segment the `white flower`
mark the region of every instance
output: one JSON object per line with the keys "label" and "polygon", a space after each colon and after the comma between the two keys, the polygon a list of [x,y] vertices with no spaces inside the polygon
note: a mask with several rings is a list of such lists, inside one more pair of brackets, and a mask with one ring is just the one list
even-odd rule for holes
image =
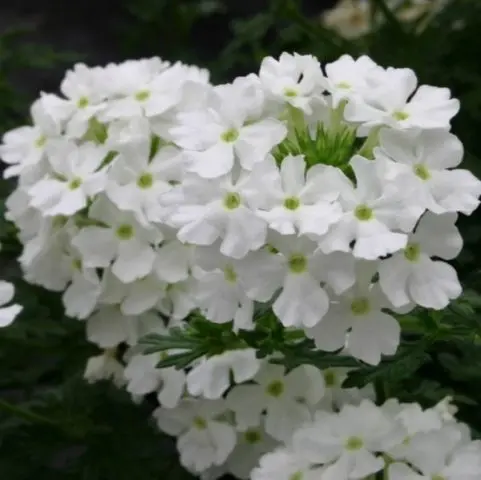
{"label": "white flower", "polygon": [[216,399],[221,397],[231,385],[231,374],[235,383],[238,384],[252,379],[258,371],[260,367],[260,362],[256,357],[256,353],[254,349],[249,348],[245,349],[227,351],[221,354],[202,359],[199,364],[193,367],[191,371],[187,374],[187,389],[190,394],[194,396],[202,396],[208,399]]}
{"label": "white flower", "polygon": [[325,66],[326,74],[326,88],[331,95],[333,107],[336,108],[342,100],[347,99],[356,95],[362,95],[362,91],[367,87],[367,82],[366,77],[370,71],[382,68],[377,65],[368,57],[363,55],[357,59],[353,59],[350,55],[342,55],[339,59]]}
{"label": "white flower", "polygon": [[323,374],[315,367],[304,365],[296,368],[286,375],[284,367],[267,363],[254,378],[254,384],[236,385],[229,393],[226,400],[228,405],[235,413],[237,427],[241,430],[258,426],[261,421],[261,414],[265,409],[265,429],[267,433],[277,440],[288,440],[295,429],[312,418],[309,407],[316,404],[322,397],[324,390]]}
{"label": "white flower", "polygon": [[102,286],[95,268],[84,268],[82,261],[77,252],[73,251],[68,255],[66,255],[66,260],[70,265],[72,278],[70,284],[63,294],[62,299],[65,308],[65,312],[68,316],[80,319],[85,319],[92,313],[96,306],[97,302],[102,290]]}
{"label": "white flower", "polygon": [[343,215],[320,242],[321,249],[326,253],[337,251],[351,252],[351,242],[355,241],[353,252],[355,257],[370,260],[395,252],[405,247],[407,240],[407,236],[394,230],[400,229],[404,231],[412,229],[419,215],[418,209],[414,212],[407,207],[406,192],[401,191],[399,186],[387,183],[380,178],[375,163],[360,156],[355,156],[350,163],[356,175],[356,186],[351,186],[346,182],[339,199],[344,211]]}
{"label": "white flower", "polygon": [[233,168],[237,158],[243,169],[250,170],[258,163],[263,161],[272,148],[283,140],[287,132],[286,127],[279,121],[273,118],[258,119],[259,106],[258,97],[249,91],[252,87],[251,82],[241,82],[214,88],[208,103],[208,107],[202,110],[187,112],[179,114],[179,126],[172,128],[170,132],[176,144],[185,150],[188,170],[197,174],[204,178],[213,178],[220,177],[230,172]]}
{"label": "white flower", "polygon": [[89,211],[89,218],[98,222],[104,226],[89,226],[83,229],[73,238],[72,243],[82,254],[82,260],[85,267],[108,267],[113,260],[112,271],[125,284],[148,275],[152,271],[155,259],[155,253],[151,245],[159,242],[162,237],[159,231],[154,228],[141,227],[131,214],[117,210],[114,205],[101,196],[94,202]]}
{"label": "white flower", "polygon": [[288,104],[303,111],[308,115],[311,111],[311,103],[314,98],[321,96],[324,85],[324,79],[319,61],[313,55],[307,55],[291,54],[283,52],[277,61],[272,57],[267,57],[263,59],[260,69],[259,75],[262,85],[268,96],[281,106]]}
{"label": "white flower", "polygon": [[237,259],[243,258],[250,250],[256,250],[264,244],[267,230],[266,222],[258,217],[249,207],[248,200],[249,189],[245,192],[249,180],[249,176],[242,176],[237,179],[229,174],[220,178],[210,180],[192,176],[186,179],[176,192],[166,195],[167,200],[173,207],[173,211],[168,217],[168,223],[174,227],[180,228],[177,235],[181,242],[199,245],[211,245],[218,239],[222,239],[220,246],[220,252],[225,255]]}
{"label": "white flower", "polygon": [[89,142],[79,146],[68,142],[61,142],[52,147],[47,157],[54,171],[28,189],[28,193],[31,197],[30,205],[41,210],[43,214],[49,216],[64,215],[68,216],[86,207],[88,198],[98,193],[104,189],[106,181],[106,172],[101,169],[103,161],[107,154],[106,149]]}
{"label": "white flower", "polygon": [[250,330],[254,327],[252,320],[254,311],[254,306],[253,301],[245,295],[246,285],[241,275],[239,275],[239,266],[241,261],[229,260],[231,259],[219,257],[219,262],[218,267],[208,271],[197,269],[195,276],[197,282],[193,289],[192,294],[198,307],[209,320],[215,323],[226,323],[232,321],[234,331],[239,329]]}
{"label": "white flower", "polygon": [[351,97],[344,111],[345,117],[348,121],[361,124],[359,134],[367,134],[374,126],[386,125],[398,129],[415,127],[426,129],[442,128],[449,129],[451,119],[459,110],[459,100],[451,98],[451,93],[449,89],[423,85],[418,88],[416,92],[417,80],[415,73],[411,70],[406,68],[396,69],[391,67],[386,69],[372,69],[366,78],[367,84],[362,93],[362,97]]}
{"label": "white flower", "polygon": [[382,355],[393,355],[396,351],[400,341],[400,327],[396,319],[383,310],[392,307],[376,285],[370,286],[372,275],[360,280],[351,290],[346,292],[332,303],[328,312],[322,320],[312,328],[306,329],[306,334],[315,340],[316,346],[322,350],[332,351],[337,350],[346,346],[351,355],[367,363],[375,365],[379,364]]}
{"label": "white flower", "polygon": [[0,146],[0,156],[3,161],[9,165],[5,170],[3,175],[6,179],[15,176],[20,176],[23,178],[39,167],[39,165],[45,157],[45,151],[49,144],[52,138],[56,138],[60,133],[60,126],[45,110],[42,99],[38,99],[32,105],[30,111],[33,122],[33,126],[25,126],[16,128],[5,133]]}
{"label": "white flower", "polygon": [[384,460],[375,454],[398,441],[395,423],[370,401],[365,400],[358,406],[345,405],[339,414],[318,413],[315,421],[311,424],[301,428],[294,434],[292,444],[295,451],[300,453],[314,464],[330,464],[325,471],[326,478],[332,478],[337,480],[358,479],[364,478],[382,469],[384,465]]}
{"label": "white flower", "polygon": [[459,480],[475,480],[481,473],[481,463],[478,456],[469,454],[471,447],[463,452],[457,457],[455,452],[462,439],[461,434],[457,428],[445,427],[436,431],[416,434],[410,441],[407,450],[406,460],[421,473],[417,472],[403,463],[395,463],[389,466],[389,478],[395,480],[430,480],[434,479]]}
{"label": "white flower", "polygon": [[255,252],[242,261],[240,265],[245,281],[246,294],[251,298],[261,301],[269,301],[276,291],[282,288],[281,292],[271,308],[285,327],[302,326],[311,327],[320,321],[329,308],[329,299],[325,290],[321,285],[321,281],[326,282],[334,291],[341,293],[353,285],[355,280],[353,256],[341,254],[325,255],[317,249],[314,242],[306,238],[297,238],[293,236],[273,237],[272,246],[278,249],[280,253],[268,253],[264,251]]}
{"label": "white flower", "polygon": [[135,354],[128,359],[124,374],[127,384],[126,388],[128,392],[135,396],[143,396],[152,392],[157,392],[157,399],[162,406],[168,408],[175,408],[178,404],[184,392],[185,378],[185,374],[182,370],[178,370],[173,367],[165,368],[156,368],[156,366],[164,355],[154,354],[145,355],[141,354]]}
{"label": "white flower", "polygon": [[284,235],[295,234],[309,234],[322,235],[326,233],[330,225],[336,222],[341,217],[342,211],[336,200],[339,195],[339,185],[343,180],[341,171],[337,168],[321,165],[314,166],[305,173],[306,165],[302,155],[284,157],[279,170],[272,156],[252,171],[252,187],[253,191],[250,196],[250,201],[257,210],[257,214],[268,222],[270,228]]}
{"label": "white flower", "polygon": [[221,400],[208,400],[186,399],[173,409],[158,408],[153,412],[159,429],[172,436],[177,436],[177,447],[179,451],[181,464],[186,468],[194,472],[199,473],[213,466],[219,466],[223,464],[236,445],[237,436],[233,427],[223,420],[222,416],[226,410],[225,402]]}
{"label": "white flower", "polygon": [[13,304],[9,306],[4,305],[8,303],[13,299],[14,295],[14,289],[13,285],[5,281],[0,281],[0,327],[5,327],[11,324],[20,312],[23,307],[17,304]]}
{"label": "white flower", "polygon": [[419,130],[397,131],[383,128],[380,135],[380,147],[375,149],[375,156],[377,160],[385,163],[386,170],[385,175],[386,180],[401,182],[407,188],[412,189],[413,199],[420,208],[426,208],[435,213],[454,212],[458,211],[470,215],[478,206],[481,193],[481,183],[469,170],[455,169],[461,162],[463,155],[463,147],[458,138],[444,130],[437,130],[427,131]]}
{"label": "white flower", "polygon": [[178,183],[182,175],[182,156],[178,149],[172,146],[161,147],[150,159],[151,137],[147,137],[136,141],[132,141],[128,146],[124,146],[109,172],[109,180],[106,190],[106,194],[115,205],[121,210],[132,211],[140,223],[147,225],[151,222],[157,222],[162,219],[161,196],[173,188],[173,183]]}
{"label": "white flower", "polygon": [[54,118],[57,118],[66,124],[66,136],[80,139],[87,131],[89,124],[89,120],[104,109],[105,105],[106,92],[105,87],[106,81],[104,69],[99,67],[90,68],[83,64],[76,64],[72,70],[68,70],[60,86],[61,93],[66,97],[65,99],[51,94],[43,95],[43,99],[47,110]]}
{"label": "white flower", "polygon": [[338,410],[346,404],[357,405],[361,403],[363,399],[375,400],[375,392],[373,386],[369,384],[362,388],[343,388],[342,385],[348,374],[349,368],[329,368],[322,371],[324,379],[325,391],[323,396],[317,408],[329,411]]}
{"label": "white flower", "polygon": [[324,469],[319,467],[312,468],[312,464],[307,459],[288,448],[280,448],[261,457],[259,466],[252,471],[251,476],[251,480],[314,480],[323,478]]}
{"label": "white flower", "polygon": [[266,433],[261,427],[247,429],[246,431],[239,433],[236,447],[227,460],[225,465],[226,471],[234,475],[238,478],[248,480],[251,476],[251,472],[258,464],[261,457],[272,450],[279,444]]}
{"label": "white flower", "polygon": [[379,283],[382,290],[393,304],[398,308],[412,301],[422,306],[439,310],[445,308],[451,300],[458,297],[462,291],[455,269],[447,263],[437,260],[433,260],[429,257],[439,257],[447,260],[455,258],[459,253],[462,247],[462,238],[454,224],[456,220],[456,214],[452,213],[437,215],[427,212],[422,218],[415,232],[410,237],[404,250],[381,262],[379,266]]}
{"label": "white flower", "polygon": [[121,387],[125,385],[124,370],[123,366],[115,357],[115,350],[105,350],[103,354],[90,357],[87,362],[84,374],[84,377],[88,383],[95,383],[102,380],[112,380],[116,386]]}
{"label": "white flower", "polygon": [[185,76],[181,65],[170,66],[166,63],[154,58],[149,60],[142,60],[135,62],[127,62],[113,67],[110,73],[112,84],[111,88],[115,93],[100,117],[103,121],[107,121],[144,115],[150,117],[163,114],[177,104],[181,98],[181,90]]}

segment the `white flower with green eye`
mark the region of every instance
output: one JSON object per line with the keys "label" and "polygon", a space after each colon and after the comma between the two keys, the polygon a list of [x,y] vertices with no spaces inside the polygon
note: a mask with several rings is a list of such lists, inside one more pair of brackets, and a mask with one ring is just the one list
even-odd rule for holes
{"label": "white flower with green eye", "polygon": [[122,147],[121,153],[116,157],[109,171],[109,179],[106,189],[106,194],[110,199],[120,210],[133,212],[139,222],[145,225],[162,220],[163,212],[161,199],[163,194],[171,190],[182,179],[183,169],[183,160],[181,152],[173,146],[162,147],[150,158],[151,141],[150,136],[146,136]]}
{"label": "white flower with green eye", "polygon": [[61,215],[70,216],[87,206],[89,198],[104,190],[107,179],[106,170],[102,168],[102,163],[108,153],[105,148],[89,142],[79,146],[70,142],[60,141],[50,146],[48,153],[48,161],[52,170],[42,179],[28,189],[28,193],[31,198],[30,205],[38,209],[46,216],[54,216]]}
{"label": "white flower with green eye", "polygon": [[462,291],[455,269],[447,263],[439,260],[433,260],[432,257],[447,260],[455,258],[461,250],[463,243],[462,237],[454,224],[458,216],[454,213],[449,213],[438,215],[427,212],[421,219],[414,233],[410,235],[407,245],[402,251],[381,262],[379,266],[379,284],[383,292],[396,307],[401,307],[412,302],[427,308],[440,310],[446,307],[450,301],[458,297]]}
{"label": "white flower with green eye", "polygon": [[153,414],[159,429],[169,435],[177,437],[177,446],[180,456],[180,463],[189,470],[195,473],[200,473],[211,467],[222,465],[234,449],[237,441],[237,435],[233,426],[226,421],[227,406],[223,400],[209,400],[188,398],[183,400],[174,408],[157,408]]}
{"label": "white flower with green eye", "polygon": [[339,169],[322,165],[315,165],[306,172],[306,164],[302,155],[293,156],[289,155],[282,160],[280,168],[276,164],[274,158],[270,157],[252,172],[251,183],[251,203],[256,209],[257,215],[268,223],[269,227],[283,235],[300,234],[308,234],[320,236],[326,233],[330,226],[340,219],[343,211],[337,201],[340,191],[340,185],[347,180]]}
{"label": "white flower with green eye", "polygon": [[100,226],[88,226],[80,230],[78,234],[72,239],[72,244],[78,249],[82,256],[82,261],[85,267],[98,267],[107,268],[112,262],[112,271],[123,283],[129,283],[146,276],[152,271],[156,256],[152,246],[160,242],[162,236],[159,230],[155,228],[147,228],[140,225],[131,213],[118,210],[106,197],[99,197],[89,210],[89,217],[92,221],[100,222]]}
{"label": "white flower with green eye", "polygon": [[387,183],[380,177],[376,163],[359,156],[354,156],[350,163],[356,177],[356,185],[346,183],[340,193],[339,200],[344,212],[338,222],[334,224],[326,235],[320,239],[320,248],[326,253],[337,251],[350,252],[353,242],[352,252],[354,257],[369,260],[373,260],[397,251],[405,247],[407,240],[407,235],[398,231],[411,231],[420,214],[418,209],[409,208],[405,192],[397,185]]}
{"label": "white flower with green eye", "polygon": [[427,131],[419,130],[398,131],[387,129],[383,129],[380,134],[380,146],[374,150],[376,161],[382,164],[385,169],[383,177],[388,181],[395,181],[401,183],[407,190],[411,190],[412,201],[421,211],[427,209],[434,213],[459,212],[469,215],[478,207],[481,190],[481,182],[468,170],[455,168],[461,163],[464,152],[463,145],[457,137],[447,131],[440,129]]}
{"label": "white flower with green eye", "polygon": [[322,350],[333,351],[346,347],[348,352],[354,357],[373,365],[377,365],[381,360],[382,355],[394,355],[400,342],[400,327],[396,319],[383,310],[393,307],[376,284],[371,284],[375,265],[366,265],[365,270],[361,264],[359,271],[356,285],[341,296],[333,299],[330,309],[321,321],[311,328],[306,329],[307,336],[314,339],[316,346]]}
{"label": "white flower with green eye", "polygon": [[207,179],[221,177],[231,172],[236,165],[250,171],[257,164],[263,161],[272,148],[283,140],[288,131],[283,123],[274,118],[259,118],[262,108],[262,92],[259,85],[248,77],[229,84],[214,87],[209,97],[207,106],[203,109],[178,114],[179,125],[170,130],[170,135],[178,146],[184,149],[187,163],[187,170]]}
{"label": "white flower with green eye", "polygon": [[235,412],[237,428],[242,431],[260,425],[265,410],[265,429],[268,434],[280,441],[287,441],[295,430],[305,422],[311,419],[310,407],[316,405],[324,394],[324,385],[322,373],[315,367],[307,365],[300,366],[286,374],[284,367],[266,362],[250,384],[236,385],[229,393],[226,399],[227,405]]}
{"label": "white flower with green eye", "polygon": [[237,179],[235,175],[228,175],[215,179],[205,179],[193,175],[186,178],[182,184],[164,197],[166,203],[172,207],[166,219],[168,225],[178,229],[177,237],[181,242],[204,246],[211,245],[217,240],[221,240],[219,249],[222,254],[236,259],[240,259],[246,256],[249,251],[258,249],[264,245],[267,232],[267,225],[249,206],[248,174],[241,174]]}

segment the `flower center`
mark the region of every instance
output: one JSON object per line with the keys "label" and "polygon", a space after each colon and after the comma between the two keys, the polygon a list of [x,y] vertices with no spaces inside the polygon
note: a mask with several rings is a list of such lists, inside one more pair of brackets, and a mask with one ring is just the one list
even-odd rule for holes
{"label": "flower center", "polygon": [[418,261],[421,253],[421,250],[419,244],[411,243],[405,247],[404,252],[404,257],[409,261],[414,263]]}
{"label": "flower center", "polygon": [[360,204],[362,205],[358,205],[354,211],[354,214],[357,219],[361,221],[368,221],[372,219],[374,217],[372,209],[367,206],[368,205]]}
{"label": "flower center", "polygon": [[393,116],[394,119],[398,121],[403,121],[409,118],[409,114],[403,111],[395,111],[392,116]]}
{"label": "flower center", "polygon": [[70,190],[74,190],[78,189],[81,185],[82,183],[82,179],[78,177],[75,177],[69,182],[68,187]]}
{"label": "flower center", "polygon": [[438,474],[436,474],[431,477],[432,480],[445,480],[447,479],[443,476]]}
{"label": "flower center", "polygon": [[239,135],[239,131],[233,128],[232,128],[230,129],[229,129],[223,133],[222,132],[221,138],[224,142],[228,143],[232,143],[236,141],[238,139]]}
{"label": "flower center", "polygon": [[291,88],[285,88],[284,90],[284,94],[286,97],[293,98],[298,96],[298,92],[295,89]]}
{"label": "flower center", "polygon": [[431,176],[430,172],[426,166],[422,164],[417,164],[413,166],[413,170],[416,176],[420,178],[421,180],[425,181],[429,180]]}
{"label": "flower center", "polygon": [[225,195],[223,203],[225,208],[228,210],[232,210],[236,209],[240,206],[241,202],[241,198],[239,194],[234,192],[230,192]]}
{"label": "flower center", "polygon": [[347,82],[342,81],[337,84],[337,88],[341,89],[348,90],[352,88],[350,84]]}
{"label": "flower center", "polygon": [[323,374],[326,387],[330,387],[331,388],[337,385],[337,377],[334,371],[328,369],[323,372]]}
{"label": "flower center", "polygon": [[193,420],[193,425],[196,429],[201,431],[206,429],[207,428],[207,424],[206,420],[203,417],[199,416],[195,416]]}
{"label": "flower center", "polygon": [[235,271],[232,266],[229,265],[224,268],[224,276],[225,280],[229,283],[236,283],[237,279],[237,275]]}
{"label": "flower center", "polygon": [[135,99],[140,102],[144,102],[145,101],[149,98],[151,94],[150,91],[146,90],[139,90],[135,95]]}
{"label": "flower center", "polygon": [[40,148],[44,147],[46,143],[47,139],[48,138],[44,135],[40,135],[35,141],[35,147]]}
{"label": "flower center", "polygon": [[284,200],[284,206],[286,209],[294,211],[295,210],[299,208],[300,204],[300,200],[296,197],[289,197]]}
{"label": "flower center", "polygon": [[350,436],[347,440],[345,444],[345,448],[350,451],[355,451],[360,450],[363,446],[364,445],[363,441],[360,437],[354,436]]}
{"label": "flower center", "polygon": [[148,189],[152,187],[154,182],[152,174],[148,173],[143,173],[138,177],[137,182],[137,186],[142,189]]}
{"label": "flower center", "polygon": [[89,100],[86,96],[82,96],[78,99],[77,104],[77,106],[79,109],[83,109],[87,107],[89,104]]}
{"label": "flower center", "polygon": [[116,236],[121,240],[127,240],[131,239],[134,235],[134,229],[131,225],[127,224],[122,224],[117,228],[116,232]]}
{"label": "flower center", "polygon": [[352,314],[356,315],[357,316],[366,315],[370,310],[370,303],[368,298],[364,297],[360,297],[353,300],[350,307]]}
{"label": "flower center", "polygon": [[285,387],[283,382],[279,380],[275,380],[268,384],[268,385],[266,389],[266,393],[271,396],[277,398],[281,396],[283,394]]}
{"label": "flower center", "polygon": [[304,273],[307,269],[308,262],[306,257],[304,255],[300,254],[293,254],[289,259],[288,264],[289,268],[292,273],[299,274]]}
{"label": "flower center", "polygon": [[259,443],[262,439],[262,435],[261,434],[258,430],[254,429],[248,429],[244,434],[244,438],[246,443],[251,444],[251,445]]}
{"label": "flower center", "polygon": [[302,480],[304,475],[303,474],[301,471],[297,471],[289,476],[288,480]]}
{"label": "flower center", "polygon": [[72,260],[72,269],[80,271],[82,268],[82,263],[81,259],[76,258]]}

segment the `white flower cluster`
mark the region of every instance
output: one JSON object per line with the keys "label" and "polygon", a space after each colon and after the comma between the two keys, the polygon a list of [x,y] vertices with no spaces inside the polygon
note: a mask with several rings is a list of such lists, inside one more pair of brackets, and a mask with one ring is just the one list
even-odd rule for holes
{"label": "white flower cluster", "polygon": [[[344,351],[369,364],[379,364],[382,355],[394,355],[400,341],[400,328],[395,316],[418,306],[441,309],[462,292],[455,270],[444,261],[455,258],[463,245],[455,224],[458,212],[469,214],[478,206],[481,184],[470,172],[456,168],[462,160],[463,146],[450,131],[450,121],[460,107],[448,89],[418,84],[413,70],[381,67],[368,58],[344,56],[323,68],[313,56],[283,53],[279,59],[265,58],[259,72],[225,85],[211,86],[206,71],[178,63],[171,65],[156,58],[92,68],[80,64],[67,74],[61,86],[63,97],[45,93],[32,106],[33,125],[6,133],[0,151],[7,177],[18,176],[18,187],[8,200],[8,218],[16,224],[24,249],[20,259],[26,280],[63,293],[66,314],[87,321],[87,338],[105,351],[88,362],[86,376],[90,381],[110,377],[137,398],[155,392],[161,406],[155,415],[161,429],[177,437],[182,464],[196,473],[219,467],[246,479],[248,460],[228,460],[253,454],[249,445],[260,443],[254,458],[290,436],[326,398],[322,372],[304,365],[285,375],[283,368],[261,362],[251,347],[197,360],[189,370],[156,369],[159,354],[143,355],[137,341],[148,333],[165,333],[166,326],[184,326],[193,311],[212,323],[230,325],[235,332],[255,329],[255,304],[272,304],[272,311],[283,327],[304,332],[322,351]],[[125,370],[116,355],[119,344],[128,344]]]}
{"label": "white flower cluster", "polygon": [[389,400],[380,407],[365,399],[359,406],[346,405],[338,412],[319,411],[314,415],[314,419],[297,430],[286,444],[263,456],[258,467],[252,471],[251,480],[325,480],[374,479],[377,472],[384,472],[383,478],[391,480],[475,480],[481,477],[481,441],[472,441],[467,427],[444,415],[445,401],[433,408],[424,410],[416,403],[401,404],[396,400]]}

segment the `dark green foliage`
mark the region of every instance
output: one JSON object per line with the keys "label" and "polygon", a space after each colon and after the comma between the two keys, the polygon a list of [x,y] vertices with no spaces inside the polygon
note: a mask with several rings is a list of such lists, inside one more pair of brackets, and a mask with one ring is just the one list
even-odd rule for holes
{"label": "dark green foliage", "polygon": [[[84,324],[65,318],[58,295],[24,284],[15,261],[20,251],[13,226],[0,218],[2,277],[16,283],[18,302],[24,305],[24,312],[13,326],[0,332],[0,478],[8,480],[123,480],[181,480],[190,478],[179,466],[173,442],[157,432],[149,418],[156,403],[135,405],[126,394],[107,384],[87,385],[82,378],[85,359],[96,351],[85,339]],[[276,56],[285,50],[316,54],[324,64],[344,53],[368,54],[381,64],[414,68],[421,83],[448,86],[461,101],[462,109],[454,123],[454,130],[466,146],[465,167],[481,176],[481,41],[481,2],[474,0],[457,0],[429,23],[426,18],[411,27],[399,25],[380,0],[372,0],[386,20],[381,28],[360,41],[349,42],[322,28],[317,17],[303,15],[296,0],[272,0],[256,14],[240,18],[229,17],[231,2],[219,0],[188,1],[152,0],[121,0],[124,17],[118,22],[105,21],[105,29],[113,33],[118,48],[117,59],[155,54],[211,67],[214,81],[228,81],[235,75],[257,70],[260,60],[267,55]],[[420,325],[404,318],[405,344],[394,357],[374,369],[347,358],[312,351],[312,343],[284,347],[282,362],[290,368],[307,362],[323,368],[332,364],[355,367],[345,385],[361,385],[373,380],[379,394],[430,405],[451,394],[460,408],[460,418],[471,425],[475,434],[481,431],[481,263],[480,212],[459,221],[466,246],[456,265],[466,290],[462,298],[441,314],[425,314]],[[32,71],[65,68],[75,60],[90,60],[79,55],[67,54],[61,45],[54,49],[28,39],[28,29],[15,25],[0,35],[0,132],[27,122],[29,104],[33,99],[18,86],[18,77]],[[271,324],[262,337],[264,352],[274,351],[284,340],[282,329],[270,330]],[[209,30],[210,22],[222,23],[227,36],[210,44],[202,37]],[[1,212],[11,186],[0,182]],[[346,152],[332,162],[343,162]],[[255,340],[248,336],[243,340],[248,344]],[[464,28],[452,29],[461,22]]]}

